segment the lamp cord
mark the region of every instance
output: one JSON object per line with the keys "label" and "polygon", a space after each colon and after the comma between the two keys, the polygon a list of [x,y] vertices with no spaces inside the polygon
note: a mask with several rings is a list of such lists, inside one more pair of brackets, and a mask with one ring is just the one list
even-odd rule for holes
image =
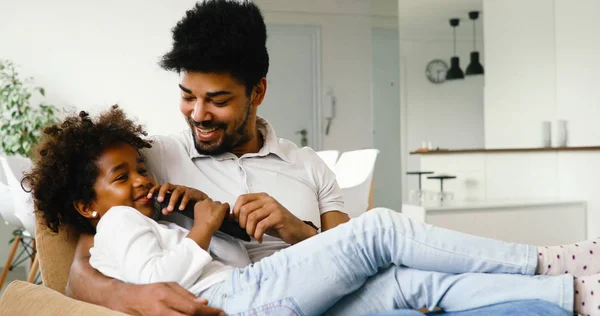
{"label": "lamp cord", "polygon": [[454,52],[454,56],[456,56],[456,27],[453,27],[453,42]]}
{"label": "lamp cord", "polygon": [[473,20],[473,51],[476,51],[476,33],[475,20]]}

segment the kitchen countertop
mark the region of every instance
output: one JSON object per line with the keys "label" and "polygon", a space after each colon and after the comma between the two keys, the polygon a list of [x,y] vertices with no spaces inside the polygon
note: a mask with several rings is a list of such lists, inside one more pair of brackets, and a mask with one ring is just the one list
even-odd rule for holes
{"label": "kitchen countertop", "polygon": [[428,201],[422,205],[427,211],[439,211],[472,210],[489,209],[526,207],[545,206],[551,206],[573,204],[586,204],[586,201],[578,200],[550,200],[537,199],[533,200],[490,200],[468,201],[445,201],[441,203],[432,201]]}
{"label": "kitchen countertop", "polygon": [[414,151],[409,154],[413,155],[425,155],[448,154],[455,154],[478,153],[511,153],[534,152],[547,152],[570,151],[600,151],[600,146],[588,146],[584,147],[551,147],[529,148],[508,148],[486,149],[461,149],[453,150],[441,149],[426,151]]}

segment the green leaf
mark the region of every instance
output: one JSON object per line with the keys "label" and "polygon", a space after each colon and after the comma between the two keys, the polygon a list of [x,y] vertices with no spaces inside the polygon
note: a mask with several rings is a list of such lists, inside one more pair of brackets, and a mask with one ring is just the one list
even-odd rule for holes
{"label": "green leaf", "polygon": [[33,78],[21,76],[16,65],[11,60],[0,59],[0,147],[5,154],[13,154],[28,155],[32,148],[39,140],[42,134],[41,132],[44,126],[57,121],[57,117],[56,113],[61,113],[55,106],[47,104],[31,104],[32,91],[37,91],[45,98],[45,89],[42,87],[36,87],[32,86]]}

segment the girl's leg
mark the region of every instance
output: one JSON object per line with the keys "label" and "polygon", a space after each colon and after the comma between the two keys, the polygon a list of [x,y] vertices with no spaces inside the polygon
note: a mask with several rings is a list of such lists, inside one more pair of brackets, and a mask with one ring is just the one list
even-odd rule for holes
{"label": "girl's leg", "polygon": [[600,273],[600,239],[582,241],[574,244],[548,247],[538,247],[538,262],[536,274],[548,275],[571,274],[578,276],[587,276]]}
{"label": "girl's leg", "polygon": [[[321,314],[339,299],[361,287],[366,280],[391,263],[397,266],[405,265],[416,269],[452,273],[483,272],[533,274],[537,260],[534,246],[512,244],[468,235],[413,222],[396,212],[385,209],[375,209],[347,223],[281,251],[253,265],[234,273],[229,283],[223,285],[223,298],[221,307],[228,313],[235,313],[290,298],[307,314]],[[538,291],[549,291],[541,283]]]}
{"label": "girl's leg", "polygon": [[543,300],[554,304],[569,312],[573,312],[573,277],[569,275],[564,275],[557,277],[510,275],[504,274],[481,274],[477,273],[453,274],[417,270],[409,268],[392,266],[372,277],[359,289],[343,298],[328,310],[324,315],[365,315],[390,311],[396,309],[417,309],[426,308],[432,311],[436,306],[448,311],[462,311],[507,302],[534,299]]}

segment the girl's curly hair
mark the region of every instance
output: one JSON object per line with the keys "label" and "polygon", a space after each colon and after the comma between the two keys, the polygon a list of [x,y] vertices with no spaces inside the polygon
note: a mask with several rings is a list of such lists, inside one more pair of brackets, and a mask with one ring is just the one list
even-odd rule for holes
{"label": "girl's curly hair", "polygon": [[80,200],[90,204],[95,198],[94,185],[99,173],[96,161],[106,148],[123,143],[128,144],[137,149],[151,148],[150,141],[141,137],[147,135],[142,126],[127,118],[123,111],[116,104],[107,111],[100,114],[96,119],[92,119],[87,112],[82,111],[77,115],[69,116],[61,123],[45,127],[42,139],[35,149],[34,165],[31,171],[25,174],[21,184],[32,192],[36,211],[41,213],[49,229],[57,234],[60,225],[73,225],[80,233],[91,233],[95,231],[92,225],[75,208],[72,202]]}

